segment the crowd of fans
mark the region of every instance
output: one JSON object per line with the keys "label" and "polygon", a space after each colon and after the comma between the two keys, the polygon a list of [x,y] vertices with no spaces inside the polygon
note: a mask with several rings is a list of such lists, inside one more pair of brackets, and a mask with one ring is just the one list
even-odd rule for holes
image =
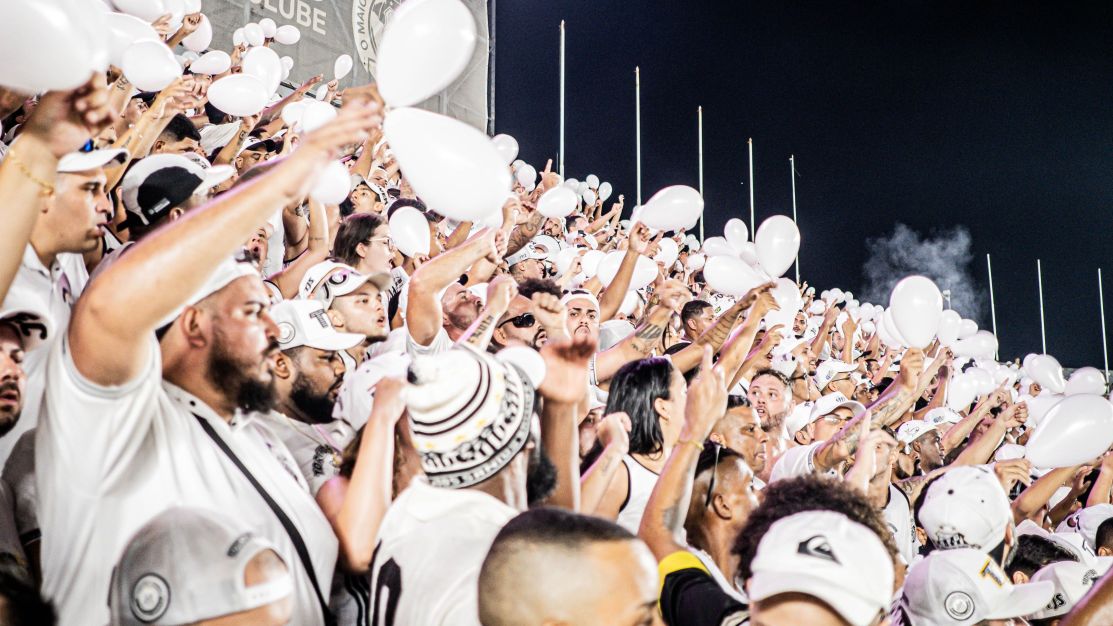
{"label": "crowd of fans", "polygon": [[[1032,433],[1029,405],[1051,395],[1018,367],[964,405],[948,402],[948,383],[973,363],[939,338],[922,349],[895,346],[851,294],[769,281],[733,298],[708,286],[698,239],[623,219],[623,197],[607,206],[597,181],[577,187],[576,208],[564,217],[546,217],[537,207],[543,195],[566,184],[548,165],[536,179],[519,176],[493,224],[478,224],[438,215],[414,192],[383,133],[383,104],[374,85],[340,91],[330,82],[322,99],[341,104],[337,117],[308,133],[281,115],[321,81],[315,77],[255,116],[230,116],[207,103],[208,78],[187,74],[159,92],[141,92],[114,67],[75,90],[31,94],[0,87],[2,228],[0,232],[0,496],[0,624],[593,625],[785,625],[1110,624],[1113,588],[1103,577],[1113,561],[1113,454],[1059,467],[1034,467],[1023,451]],[[319,175],[338,158],[349,168],[349,193],[333,205],[309,197]],[[420,252],[400,251],[400,211],[420,215]],[[199,23],[189,15],[167,41],[178,42]],[[617,268],[599,268],[603,253],[617,253]]]}

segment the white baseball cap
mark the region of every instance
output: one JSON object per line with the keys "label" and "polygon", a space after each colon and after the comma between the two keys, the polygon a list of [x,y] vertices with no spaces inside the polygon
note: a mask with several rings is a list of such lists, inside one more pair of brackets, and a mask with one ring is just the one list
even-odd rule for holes
{"label": "white baseball cap", "polygon": [[924,420],[910,420],[899,427],[896,434],[896,437],[899,443],[906,447],[918,439],[923,435],[933,430],[935,428]]}
{"label": "white baseball cap", "polygon": [[1027,616],[1031,619],[1044,619],[1064,615],[1070,611],[1085,594],[1089,591],[1100,574],[1090,563],[1071,561],[1060,561],[1049,564],[1035,573],[1031,578],[1031,582],[1050,581],[1054,586],[1054,591],[1050,601],[1041,609]]}
{"label": "white baseball cap", "polygon": [[785,419],[784,424],[785,431],[790,439],[797,432],[812,422],[811,415],[814,402],[804,402],[795,405],[793,409]]}
{"label": "white baseball cap", "polygon": [[1093,553],[1097,553],[1096,536],[1098,529],[1103,522],[1113,517],[1113,504],[1104,503],[1082,508],[1063,521],[1083,538],[1085,547]]}
{"label": "white baseball cap", "polygon": [[857,366],[853,364],[849,364],[836,359],[829,359],[818,365],[815,377],[815,381],[821,392],[840,373],[848,373],[856,370]]}
{"label": "white baseball cap", "polygon": [[970,548],[934,551],[909,569],[896,613],[903,613],[914,626],[946,626],[975,624],[984,620],[1007,619],[1026,616],[1046,606],[1051,599],[1055,587],[1048,581],[1034,582],[1015,586],[993,558],[981,551]]}
{"label": "white baseball cap", "polygon": [[348,372],[338,394],[333,413],[333,418],[345,420],[357,430],[367,423],[373,404],[375,386],[385,377],[406,377],[412,358],[404,351],[389,351],[361,363],[355,370]]}
{"label": "white baseball cap", "polygon": [[529,259],[542,260],[546,260],[550,253],[538,242],[531,240],[519,250],[505,259],[509,267]]}
{"label": "white baseball cap", "polygon": [[75,173],[104,167],[110,164],[122,164],[127,162],[130,153],[125,149],[100,149],[86,152],[79,151],[68,153],[59,159],[56,168],[57,173]]}
{"label": "white baseball cap", "polygon": [[955,424],[961,421],[963,418],[958,412],[946,407],[941,407],[930,410],[925,416],[923,420],[934,427],[944,424]]}
{"label": "white baseball cap", "polygon": [[16,287],[9,290],[8,294],[0,303],[0,322],[9,325],[15,329],[20,338],[23,351],[28,352],[40,346],[54,337],[54,330],[53,323],[49,315],[47,304],[29,289],[20,289]]}
{"label": "white baseball cap", "polygon": [[894,577],[892,559],[875,532],[839,513],[828,511],[807,511],[788,516],[772,524],[761,540],[751,567],[753,574],[747,586],[750,601],[761,601],[784,593],[800,593],[823,601],[853,626],[866,626],[874,621],[891,602]]}
{"label": "white baseball cap", "polygon": [[327,309],[336,297],[347,295],[353,292],[368,281],[382,291],[391,284],[391,276],[386,273],[367,275],[361,274],[348,265],[334,261],[324,261],[308,268],[299,286],[298,299],[315,299],[322,302]]}
{"label": "white baseball cap", "polygon": [[1013,524],[1013,517],[1008,498],[994,474],[984,466],[961,466],[949,470],[929,486],[919,513],[919,522],[936,548],[943,550],[968,547],[990,551],[1005,539],[1006,528]]}
{"label": "white baseball cap", "polygon": [[337,332],[322,303],[314,300],[284,300],[271,307],[270,315],[278,326],[278,341],[282,351],[304,346],[327,351],[336,351],[348,349],[360,344],[365,338],[362,334]]}
{"label": "white baseball cap", "polygon": [[[866,408],[859,402],[848,399],[845,395],[840,392],[836,392],[821,396],[814,404],[811,409],[808,420],[801,428],[809,424],[835,412],[838,408],[847,408],[851,409],[853,418],[865,412]],[[795,434],[795,431],[789,434]]]}

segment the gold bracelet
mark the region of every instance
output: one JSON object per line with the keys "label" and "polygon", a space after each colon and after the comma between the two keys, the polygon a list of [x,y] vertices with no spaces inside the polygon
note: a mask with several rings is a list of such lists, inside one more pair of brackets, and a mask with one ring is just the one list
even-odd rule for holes
{"label": "gold bracelet", "polygon": [[41,188],[41,194],[45,197],[52,197],[54,193],[54,186],[44,181],[36,176],[17,155],[14,148],[8,152],[4,160],[9,160],[13,162],[23,175]]}
{"label": "gold bracelet", "polygon": [[702,453],[704,446],[702,442],[698,442],[693,440],[679,439],[676,443],[683,445],[692,445],[698,452]]}

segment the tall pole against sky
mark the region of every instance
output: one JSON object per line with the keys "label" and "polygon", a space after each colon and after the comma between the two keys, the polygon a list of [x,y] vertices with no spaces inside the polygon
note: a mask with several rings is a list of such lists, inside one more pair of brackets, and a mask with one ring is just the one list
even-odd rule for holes
{"label": "tall pole against sky", "polygon": [[636,176],[637,180],[636,185],[636,206],[640,207],[642,202],[641,189],[642,176],[641,175],[641,141],[640,100],[640,68],[636,66],[635,71],[636,111]]}
{"label": "tall pole against sky", "polygon": [[[793,221],[797,224],[797,228],[799,228],[797,217],[797,208],[795,182],[796,175],[794,161],[794,155],[790,155],[790,170],[791,180]],[[798,248],[795,263],[795,275],[797,284],[800,284],[799,250]],[[751,216],[751,222],[754,220]]]}
{"label": "tall pole against sky", "polygon": [[1102,274],[1101,268],[1098,268],[1098,275],[1099,301],[1101,322],[1102,340],[1105,376],[1108,385],[1110,374],[1109,369],[1108,344],[1106,330],[1106,326],[1104,306],[1104,296]]}
{"label": "tall pole against sky", "polygon": [[[702,106],[698,106],[698,156],[699,178],[699,190],[702,200],[704,195],[704,186],[703,141],[703,125]],[[704,219],[702,211],[699,220],[699,235],[701,246],[704,240]]]}
{"label": "tall pole against sky", "polygon": [[[992,268],[990,255],[987,253],[986,257],[990,299],[991,311],[991,318],[993,333],[995,337],[997,337],[999,343],[995,306],[995,302],[993,282]],[[996,352],[994,357],[997,358]]]}
{"label": "tall pole against sky", "polygon": [[1047,354],[1046,339],[1044,302],[1042,280],[1042,266],[1041,261],[1037,258],[1037,270],[1038,276],[1039,298],[1040,319],[1041,333],[1042,354]]}
{"label": "tall pole against sky", "polygon": [[561,19],[560,28],[559,74],[560,72],[559,83],[560,105],[559,125],[560,127],[559,146],[559,158],[558,169],[561,179],[564,180],[565,170],[565,21]]}
{"label": "tall pole against sky", "polygon": [[754,222],[755,211],[754,206],[753,168],[753,154],[752,137],[747,140],[748,147],[749,179],[750,222],[751,234],[751,241],[756,241],[756,225]]}

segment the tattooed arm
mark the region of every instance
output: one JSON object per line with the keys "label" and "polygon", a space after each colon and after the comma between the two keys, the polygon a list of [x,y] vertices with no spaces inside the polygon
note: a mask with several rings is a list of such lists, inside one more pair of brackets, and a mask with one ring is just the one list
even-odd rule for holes
{"label": "tattooed arm", "polygon": [[944,473],[948,468],[944,467],[935,470],[926,475],[916,476],[894,483],[894,485],[904,493],[910,502],[915,503],[919,497],[923,489],[928,483]]}
{"label": "tattooed arm", "polygon": [[632,228],[629,238],[629,246],[614,277],[600,299],[600,313],[599,318],[600,324],[612,318],[619,309],[626,295],[640,256],[646,253],[649,245],[650,236],[648,227],[641,223],[636,223]]}
{"label": "tattooed arm", "polygon": [[872,414],[872,427],[888,426],[895,422],[906,412],[913,407],[918,394],[920,379],[924,360],[923,351],[916,349],[909,349],[902,358],[900,374],[899,379],[874,404],[869,407]]}
{"label": "tattooed arm", "polygon": [[528,220],[514,228],[509,237],[506,256],[512,255],[520,250],[531,240],[536,236],[547,218],[538,211],[533,211]]}
{"label": "tattooed arm", "polygon": [[[718,318],[713,323],[697,340],[672,356],[673,364],[685,374],[697,365],[702,355],[703,346],[709,345],[716,354],[721,350],[721,356],[718,365],[725,373],[727,380],[732,381],[752,347],[762,319],[771,310],[776,309],[776,304],[769,292],[774,283],[770,283],[755,288]],[[744,322],[731,334],[741,313],[749,308],[750,310]]]}
{"label": "tattooed arm", "polygon": [[596,377],[598,381],[608,380],[615,375],[620,368],[628,362],[648,357],[652,354],[653,349],[658,346],[671,317],[673,309],[663,303],[653,308],[643,324],[637,328],[635,332],[611,348],[598,354],[596,362]]}

